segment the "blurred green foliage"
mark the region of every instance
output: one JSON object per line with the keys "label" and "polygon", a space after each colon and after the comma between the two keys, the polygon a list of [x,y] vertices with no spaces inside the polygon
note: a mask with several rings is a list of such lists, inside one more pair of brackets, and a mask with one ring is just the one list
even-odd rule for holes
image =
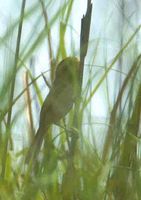
{"label": "blurred green foliage", "polygon": [[[50,152],[47,145],[46,137],[38,159],[35,165],[25,163],[26,154],[34,136],[38,121],[38,117],[36,105],[42,106],[43,100],[43,96],[44,91],[41,86],[42,81],[46,88],[51,86],[54,75],[56,64],[66,56],[68,51],[67,41],[65,37],[68,27],[73,32],[70,19],[75,1],[71,0],[63,1],[50,16],[49,9],[52,10],[56,1],[35,1],[33,5],[27,9],[23,1],[21,15],[17,20],[12,21],[0,41],[1,48],[4,52],[3,57],[0,93],[0,200],[93,200],[93,199],[100,200],[120,200],[124,199],[133,200],[139,200],[141,195],[140,188],[141,184],[140,169],[140,148],[141,84],[140,74],[141,56],[134,54],[134,58],[132,64],[128,64],[128,69],[127,73],[123,73],[120,69],[113,68],[122,56],[130,55],[129,47],[137,48],[135,39],[140,29],[140,25],[128,38],[122,47],[109,65],[99,67],[100,72],[94,66],[96,56],[97,58],[100,39],[96,40],[96,45],[91,52],[88,52],[88,58],[84,66],[88,69],[86,73],[84,71],[84,85],[78,117],[79,124],[78,129],[73,128],[74,122],[75,109],[72,109],[65,119],[60,122],[58,126],[54,125],[50,128],[49,133],[53,143],[53,147]],[[110,88],[108,88],[108,75],[112,71],[117,74],[117,81],[120,75],[123,79],[119,89],[115,88],[116,94],[114,97],[114,103],[105,102],[105,107],[108,107],[106,120],[98,123],[92,121],[93,115],[93,107],[92,100],[97,91],[104,90],[107,98],[110,96]],[[29,61],[35,53],[39,52],[42,45],[46,44],[47,40],[49,67],[49,77],[46,81],[46,72],[37,76],[33,73],[35,66],[31,65]],[[35,18],[36,32],[34,27],[29,34],[27,40],[22,39],[22,31],[24,24]],[[69,54],[74,55],[79,53],[79,47],[75,45],[74,35],[70,34],[69,38],[72,43],[72,49],[69,49]],[[53,47],[54,41],[52,35],[52,30],[57,23],[58,39],[58,44]],[[77,142],[72,156],[71,147],[71,142],[73,138],[77,138]]]}

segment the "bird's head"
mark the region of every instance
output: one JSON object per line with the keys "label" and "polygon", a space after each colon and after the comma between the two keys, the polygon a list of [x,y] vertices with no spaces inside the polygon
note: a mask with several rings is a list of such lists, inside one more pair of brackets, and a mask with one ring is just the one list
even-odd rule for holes
{"label": "bird's head", "polygon": [[59,81],[67,81],[72,84],[78,84],[79,80],[79,76],[80,62],[78,59],[79,58],[73,57],[67,57],[61,61],[58,65],[56,71],[56,78],[59,79],[61,80]]}

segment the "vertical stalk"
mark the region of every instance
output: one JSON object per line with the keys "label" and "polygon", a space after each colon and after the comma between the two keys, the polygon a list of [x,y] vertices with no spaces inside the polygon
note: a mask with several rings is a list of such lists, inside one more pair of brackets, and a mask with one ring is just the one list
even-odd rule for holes
{"label": "vertical stalk", "polygon": [[18,33],[16,47],[15,57],[14,66],[12,80],[11,84],[11,88],[9,102],[10,108],[8,114],[7,120],[7,124],[6,137],[4,150],[2,162],[2,169],[1,176],[4,180],[5,174],[6,163],[7,157],[8,144],[10,132],[11,119],[12,113],[12,106],[11,106],[13,101],[15,85],[16,76],[18,60],[20,47],[21,38],[22,28],[24,16],[24,12],[25,8],[26,0],[23,0],[22,2],[20,18],[18,30]]}

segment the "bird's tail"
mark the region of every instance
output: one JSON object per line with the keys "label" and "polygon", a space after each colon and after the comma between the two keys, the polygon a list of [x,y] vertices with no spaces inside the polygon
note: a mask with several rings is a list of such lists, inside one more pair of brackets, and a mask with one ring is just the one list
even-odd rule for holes
{"label": "bird's tail", "polygon": [[43,142],[44,136],[47,131],[49,127],[45,127],[47,128],[45,129],[41,127],[39,127],[32,143],[27,154],[26,159],[26,163],[33,162],[38,158],[38,155],[41,149],[42,144]]}

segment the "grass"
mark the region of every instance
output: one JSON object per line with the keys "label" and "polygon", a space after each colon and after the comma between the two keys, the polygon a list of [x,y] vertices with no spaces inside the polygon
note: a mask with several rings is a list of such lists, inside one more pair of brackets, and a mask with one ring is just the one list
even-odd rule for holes
{"label": "grass", "polygon": [[[99,53],[99,49],[101,42],[100,37],[96,42],[95,48],[91,39],[88,46],[92,51],[87,51],[86,46],[81,45],[80,50],[72,33],[74,29],[71,30],[70,39],[73,42],[71,52],[68,48],[65,36],[72,25],[71,24],[72,11],[75,5],[75,1],[71,0],[65,1],[55,9],[54,13],[49,14],[49,9],[54,8],[56,1],[36,1],[32,6],[27,9],[27,1],[23,0],[21,6],[21,13],[18,19],[11,22],[3,36],[0,39],[1,53],[4,52],[3,61],[0,91],[0,159],[0,199],[5,200],[16,200],[20,199],[33,200],[102,200],[120,200],[124,199],[135,200],[139,200],[141,195],[140,188],[141,183],[140,170],[140,142],[141,88],[140,73],[141,55],[136,51],[137,47],[136,39],[140,30],[140,25],[129,35],[123,43],[120,49],[109,64],[102,58],[106,66],[96,66],[95,62]],[[68,55],[77,55],[81,52],[82,66],[84,63],[84,69],[81,73],[83,80],[82,95],[79,103],[67,115],[65,119],[61,120],[59,125],[52,125],[49,131],[50,138],[54,146],[49,148],[47,138],[43,139],[45,144],[41,150],[41,156],[34,166],[33,163],[26,164],[25,160],[26,154],[31,144],[38,125],[38,115],[45,95],[46,96],[54,77],[55,67],[58,62]],[[33,55],[38,53],[46,44],[47,48],[48,68],[44,73],[37,75],[33,72],[37,67],[34,63]],[[99,92],[104,93],[105,97],[106,118],[97,122],[93,113],[96,109],[93,105],[93,101]],[[23,39],[23,32],[25,24],[30,22],[31,18],[39,28],[35,32],[31,30],[26,39]],[[54,27],[58,27],[57,31],[58,38],[57,44],[54,45],[53,31]],[[132,62],[128,63],[130,54],[130,47],[134,47]],[[124,72],[122,61],[123,57],[126,61],[126,68],[127,72]],[[116,83],[110,78],[113,73]],[[120,87],[118,85],[118,80],[121,80]],[[94,4],[92,12],[96,9]],[[82,28],[80,38],[84,30]],[[111,89],[115,95],[111,95]],[[17,137],[20,137],[20,141],[17,141]],[[83,47],[86,51],[81,51]],[[120,59],[120,67],[118,64]]]}

